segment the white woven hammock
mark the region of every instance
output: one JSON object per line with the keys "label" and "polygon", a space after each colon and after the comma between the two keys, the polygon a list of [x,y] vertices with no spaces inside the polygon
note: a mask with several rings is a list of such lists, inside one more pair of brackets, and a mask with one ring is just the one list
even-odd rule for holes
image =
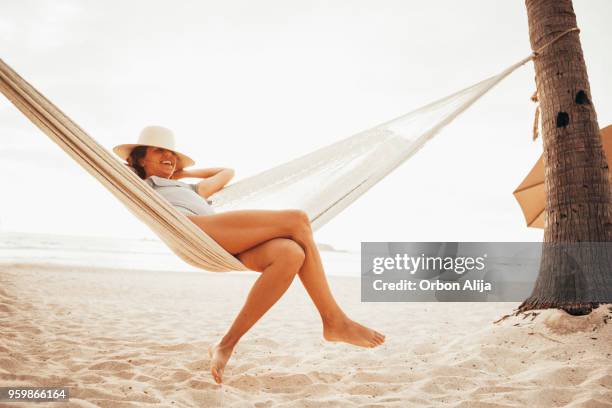
{"label": "white woven hammock", "polygon": [[[291,208],[303,209],[309,216],[314,231],[322,226],[411,156],[444,127],[509,74],[534,57],[530,55],[499,74],[407,114],[261,173],[229,185],[210,197],[217,212],[237,209],[260,208],[272,209]],[[0,91],[26,116],[87,171],[97,179],[137,217],[152,229],[168,247],[187,263],[209,271],[226,271],[249,270],[239,260],[223,248],[157,193],[108,150],[97,142],[0,59]]]}

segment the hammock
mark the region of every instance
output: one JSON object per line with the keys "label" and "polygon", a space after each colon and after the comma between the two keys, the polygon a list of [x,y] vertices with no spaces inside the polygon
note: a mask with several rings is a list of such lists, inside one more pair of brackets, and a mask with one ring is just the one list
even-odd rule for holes
{"label": "hammock", "polygon": [[[409,158],[444,127],[509,74],[533,58],[533,54],[498,74],[412,112],[263,172],[227,186],[209,198],[216,211],[250,208],[271,208],[271,202],[277,208],[298,208],[304,210],[310,218],[313,230],[318,229],[363,194],[375,184]],[[189,264],[210,271],[228,271],[249,270],[237,258],[228,252],[157,193],[108,150],[97,142],[0,59],[0,91],[28,118],[127,207],[129,211],[143,222],[178,256]]]}

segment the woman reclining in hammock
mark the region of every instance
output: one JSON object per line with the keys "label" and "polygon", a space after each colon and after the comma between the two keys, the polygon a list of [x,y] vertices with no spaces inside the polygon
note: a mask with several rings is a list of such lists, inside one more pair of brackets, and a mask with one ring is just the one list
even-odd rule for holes
{"label": "woman reclining in hammock", "polygon": [[[286,291],[297,273],[322,318],[323,336],[327,341],[338,341],[364,347],[376,347],[384,342],[385,336],[350,319],[336,302],[329,288],[307,214],[298,209],[280,210],[241,210],[216,213],[205,199],[224,187],[234,176],[233,170],[225,168],[193,169],[183,169],[194,164],[193,160],[174,149],[174,134],[168,129],[156,125],[143,128],[137,144],[118,145],[113,150],[134,168],[137,174],[227,251],[236,256],[247,268],[262,273],[251,289],[244,305],[225,336],[208,350],[211,358],[211,372],[216,382],[221,384],[223,371],[238,341],[270,308]],[[182,178],[203,178],[198,184],[187,184],[177,180]]]}

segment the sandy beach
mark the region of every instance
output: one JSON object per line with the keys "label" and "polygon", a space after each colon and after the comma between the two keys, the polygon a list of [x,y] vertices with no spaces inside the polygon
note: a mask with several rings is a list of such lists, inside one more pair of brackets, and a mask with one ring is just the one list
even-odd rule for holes
{"label": "sandy beach", "polygon": [[[35,406],[109,407],[457,407],[612,407],[612,306],[604,306],[588,317],[572,317],[553,309],[528,318],[512,317],[493,323],[518,305],[513,303],[360,303],[359,278],[329,277],[332,290],[349,316],[386,334],[386,343],[376,349],[365,349],[323,340],[319,317],[298,278],[285,295],[239,343],[225,371],[223,385],[217,385],[210,376],[207,347],[224,333],[258,275],[251,273],[177,273],[26,264],[2,264],[0,270],[0,377],[2,386],[62,386],[70,388],[70,402],[39,404]],[[22,407],[23,402],[0,405]]]}

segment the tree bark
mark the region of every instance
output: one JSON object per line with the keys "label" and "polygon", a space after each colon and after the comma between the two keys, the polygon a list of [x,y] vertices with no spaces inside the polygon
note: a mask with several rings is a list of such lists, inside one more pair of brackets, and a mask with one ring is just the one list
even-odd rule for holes
{"label": "tree bark", "polygon": [[[534,58],[537,92],[541,110],[544,153],[546,202],[544,240],[539,275],[532,293],[519,307],[519,311],[549,308],[560,308],[572,314],[586,314],[599,304],[612,302],[612,257],[608,248],[612,239],[612,200],[607,162],[603,148],[578,31],[568,33],[547,47]],[[578,25],[571,0],[526,0],[531,47],[537,50],[562,33]]]}

